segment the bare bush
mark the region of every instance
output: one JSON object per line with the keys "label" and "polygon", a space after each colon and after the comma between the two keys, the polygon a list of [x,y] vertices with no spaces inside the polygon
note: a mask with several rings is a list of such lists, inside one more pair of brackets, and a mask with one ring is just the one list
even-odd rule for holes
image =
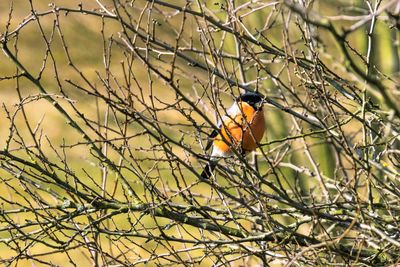
{"label": "bare bush", "polygon": [[[341,1],[288,0],[284,1],[231,1],[103,0],[47,4],[42,1],[3,1],[1,11],[1,38],[0,96],[2,104],[0,166],[1,170],[0,257],[2,263],[13,266],[26,264],[95,266],[201,264],[205,266],[305,265],[324,265],[332,263],[354,265],[385,265],[399,263],[400,247],[399,52],[399,0],[365,0],[356,5]],[[200,174],[208,159],[205,149],[209,134],[237,96],[246,91],[257,91],[266,96],[267,132],[258,150],[245,158],[239,154],[220,162],[211,180],[201,180]]]}

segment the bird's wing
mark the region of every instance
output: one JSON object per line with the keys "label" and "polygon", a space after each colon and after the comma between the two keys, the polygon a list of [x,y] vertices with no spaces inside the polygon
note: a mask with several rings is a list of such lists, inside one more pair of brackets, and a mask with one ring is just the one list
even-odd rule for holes
{"label": "bird's wing", "polygon": [[207,144],[205,148],[206,151],[209,150],[212,145],[214,138],[218,135],[218,131],[217,130],[213,130],[210,134],[208,138],[208,140]]}
{"label": "bird's wing", "polygon": [[222,126],[222,122],[228,120],[226,119],[231,119],[238,114],[241,114],[241,111],[237,103],[236,102],[226,111],[226,115],[222,116],[221,120],[219,120],[217,124],[218,130],[213,130],[210,134],[208,138],[209,139],[205,148],[206,152],[211,147],[215,137],[218,136],[220,130]]}

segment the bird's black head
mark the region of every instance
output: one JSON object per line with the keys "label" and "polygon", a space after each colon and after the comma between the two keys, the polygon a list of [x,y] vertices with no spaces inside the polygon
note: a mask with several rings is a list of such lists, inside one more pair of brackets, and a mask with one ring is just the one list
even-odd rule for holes
{"label": "bird's black head", "polygon": [[246,92],[238,97],[237,100],[238,101],[242,101],[247,103],[255,109],[257,109],[256,110],[261,108],[264,102],[264,97],[260,94],[256,92]]}

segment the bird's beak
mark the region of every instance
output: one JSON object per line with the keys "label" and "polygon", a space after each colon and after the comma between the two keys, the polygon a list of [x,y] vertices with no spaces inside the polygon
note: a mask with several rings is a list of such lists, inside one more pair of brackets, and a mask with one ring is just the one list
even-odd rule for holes
{"label": "bird's beak", "polygon": [[261,109],[262,108],[264,104],[268,103],[264,98],[262,101],[258,102],[257,107],[258,105],[258,109]]}

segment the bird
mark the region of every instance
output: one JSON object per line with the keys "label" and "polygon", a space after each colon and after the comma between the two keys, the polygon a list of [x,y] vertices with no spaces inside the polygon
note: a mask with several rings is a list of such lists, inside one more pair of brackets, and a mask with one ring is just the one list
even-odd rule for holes
{"label": "bird", "polygon": [[256,149],[264,134],[265,130],[265,119],[263,111],[263,106],[266,102],[264,96],[257,92],[246,92],[237,97],[233,105],[229,108],[224,116],[222,116],[220,121],[217,125],[218,130],[213,130],[209,136],[209,140],[205,148],[206,151],[212,147],[212,151],[208,161],[200,176],[203,179],[209,179],[211,176],[220,159],[230,157],[233,153],[232,148],[244,155]]}

